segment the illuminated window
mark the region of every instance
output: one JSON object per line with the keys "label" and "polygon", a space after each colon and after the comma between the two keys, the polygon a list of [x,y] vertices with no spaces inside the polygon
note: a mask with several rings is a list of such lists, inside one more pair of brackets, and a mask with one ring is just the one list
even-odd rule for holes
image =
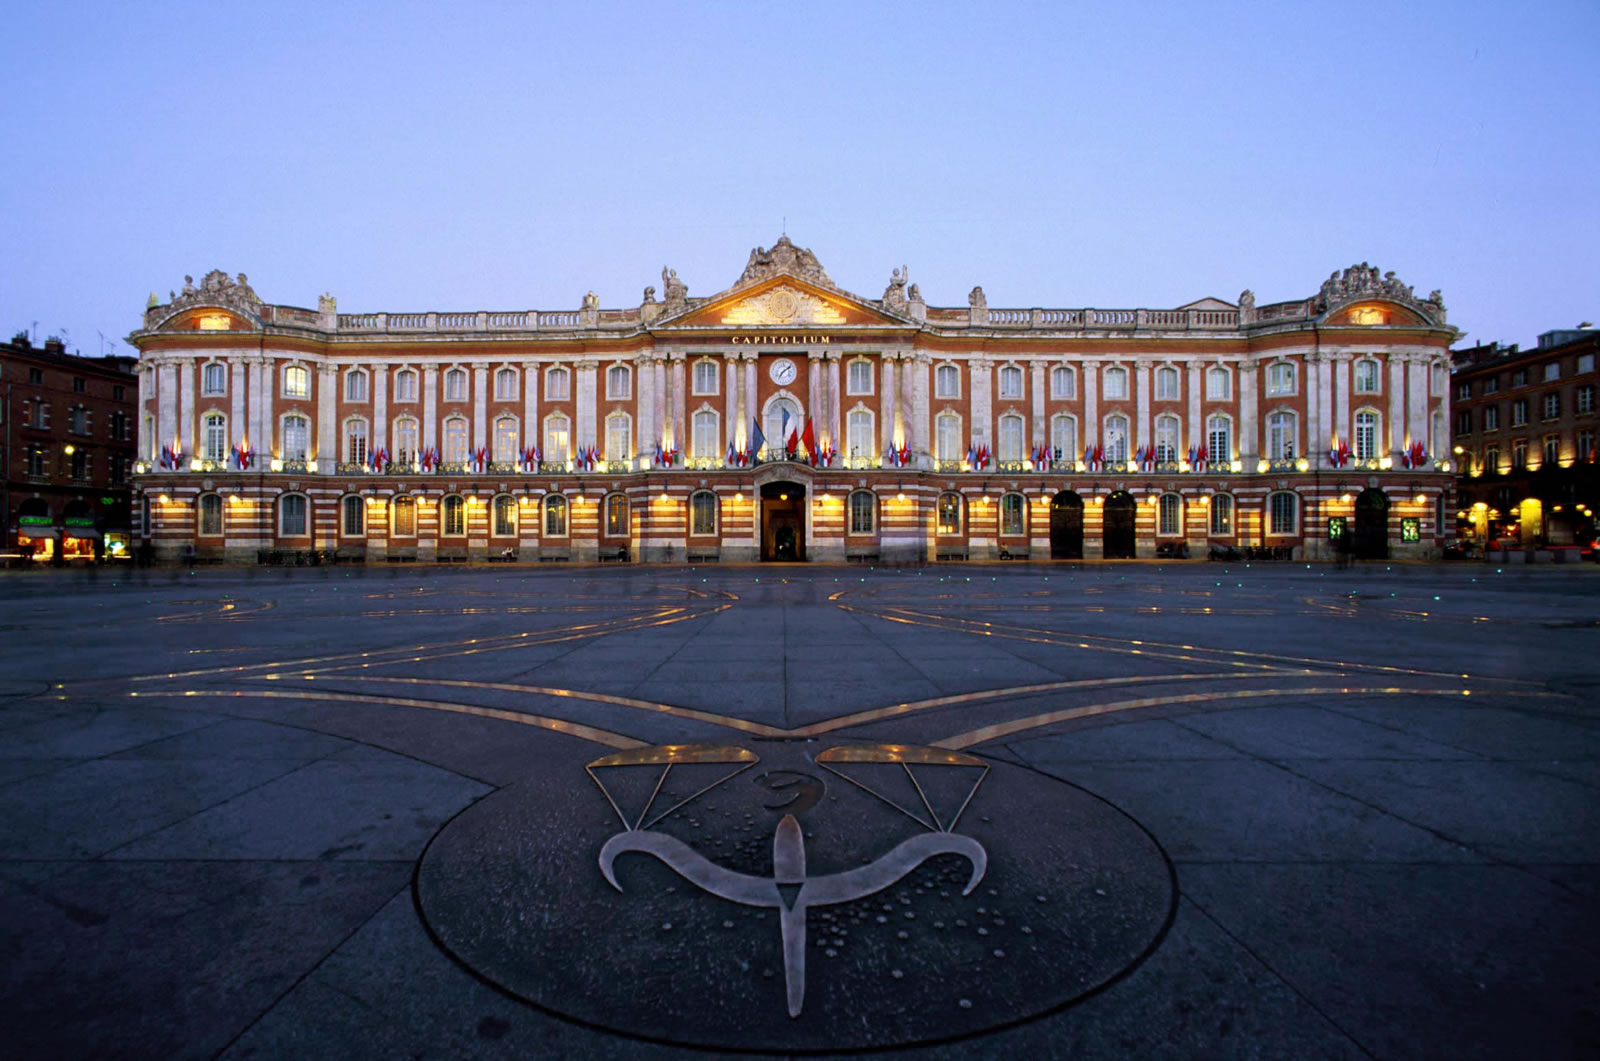
{"label": "illuminated window", "polygon": [[512,496],[502,494],[496,497],[493,502],[492,519],[493,535],[501,537],[515,536],[517,532],[517,502]]}
{"label": "illuminated window", "polygon": [[461,536],[465,534],[465,501],[460,495],[450,495],[443,499],[440,509],[440,532],[442,536]]}
{"label": "illuminated window", "polygon": [[495,419],[491,459],[496,463],[509,464],[517,460],[519,448],[520,434],[518,421],[514,417],[503,416]]}
{"label": "illuminated window", "polygon": [[223,530],[223,500],[218,494],[205,494],[198,499],[199,519],[199,534],[203,536],[214,536],[221,535]]}
{"label": "illuminated window", "polygon": [[1595,456],[1595,442],[1593,430],[1584,429],[1577,432],[1576,437],[1575,455],[1578,461],[1587,462],[1593,461]]}
{"label": "illuminated window", "polygon": [[629,532],[629,502],[626,496],[621,494],[611,494],[606,499],[605,515],[606,515],[605,532],[608,537],[626,537]]}
{"label": "illuminated window", "polygon": [[874,417],[870,411],[863,409],[851,410],[847,417],[847,442],[848,456],[863,457],[875,455],[876,449],[874,442]]}
{"label": "illuminated window", "polygon": [[1269,366],[1267,374],[1267,394],[1275,396],[1294,394],[1296,385],[1295,376],[1295,368],[1293,364],[1280,362]]}
{"label": "illuminated window", "polygon": [[1155,396],[1157,400],[1178,400],[1180,391],[1180,378],[1178,370],[1171,366],[1162,366],[1155,371]]}
{"label": "illuminated window", "polygon": [[545,499],[544,508],[545,537],[566,537],[568,528],[568,507],[566,497],[559,495],[551,495]]}
{"label": "illuminated window", "polygon": [[391,525],[391,534],[396,537],[414,537],[416,533],[416,504],[414,499],[408,496],[395,497],[390,503]]}
{"label": "illuminated window", "polygon": [[1024,417],[1016,414],[1006,414],[999,417],[996,455],[996,459],[1007,462],[1019,462],[1023,460],[1025,427]]}
{"label": "illuminated window", "polygon": [[1060,366],[1052,369],[1051,374],[1051,391],[1053,399],[1070,400],[1076,398],[1076,375],[1072,368]]}
{"label": "illuminated window", "polygon": [[1232,457],[1232,420],[1224,415],[1218,414],[1212,416],[1207,423],[1207,455],[1210,461],[1229,461]]}
{"label": "illuminated window", "polygon": [[1019,493],[1007,493],[1002,497],[999,510],[1000,534],[1010,536],[1020,536],[1026,533],[1026,499]]}
{"label": "illuminated window", "polygon": [[570,372],[564,367],[552,367],[545,372],[545,396],[547,400],[556,401],[564,401],[569,399],[570,391]]}
{"label": "illuminated window", "polygon": [[961,497],[954,493],[945,493],[940,495],[937,505],[937,533],[951,535],[961,534]]}
{"label": "illuminated window", "polygon": [[627,413],[614,412],[606,417],[606,460],[611,461],[627,461],[633,456],[631,417]]}
{"label": "illuminated window", "polygon": [[207,396],[219,396],[224,394],[226,390],[226,367],[219,363],[211,363],[204,366],[202,370],[202,395]]}
{"label": "illuminated window", "polygon": [[1021,399],[1023,395],[1023,373],[1021,368],[1016,366],[1003,366],[999,374],[999,398]]}
{"label": "illuminated window", "polygon": [[1128,394],[1127,371],[1119,367],[1107,368],[1104,374],[1104,397],[1109,400],[1117,400],[1126,399]]}
{"label": "illuminated window", "polygon": [[1271,494],[1269,500],[1269,522],[1268,533],[1274,535],[1290,535],[1296,533],[1298,510],[1298,496],[1291,492],[1282,491]]}
{"label": "illuminated window", "polygon": [[394,462],[401,465],[412,465],[419,459],[418,424],[414,419],[407,417],[396,420],[394,428],[395,450],[393,457]]}
{"label": "illuminated window", "polygon": [[954,399],[960,397],[960,376],[958,366],[947,364],[936,367],[935,375],[935,396],[942,399]]}
{"label": "illuminated window", "polygon": [[1111,463],[1121,463],[1127,460],[1128,419],[1120,415],[1114,415],[1107,418],[1105,422],[1103,453],[1104,460]]}
{"label": "illuminated window", "polygon": [[1170,413],[1156,417],[1155,430],[1156,460],[1160,462],[1167,463],[1177,462],[1178,458],[1181,425],[1178,417]]}
{"label": "illuminated window", "polygon": [[308,517],[308,503],[305,495],[289,494],[279,498],[279,532],[282,537],[304,537],[307,533]]}
{"label": "illuminated window", "polygon": [[1231,375],[1228,370],[1219,366],[1215,366],[1206,371],[1206,397],[1210,400],[1226,400],[1230,398],[1231,390]]}
{"label": "illuminated window", "polygon": [[716,532],[718,505],[716,495],[709,490],[701,490],[693,494],[690,499],[690,534],[694,536],[714,536]]}
{"label": "illuminated window", "polygon": [[351,419],[345,423],[345,458],[348,463],[359,465],[365,464],[369,455],[369,443],[368,422],[363,419]]}
{"label": "illuminated window", "polygon": [[202,456],[205,461],[220,462],[226,459],[228,443],[226,420],[223,414],[214,412],[204,415],[202,422]]}
{"label": "illuminated window", "polygon": [[1231,495],[1223,494],[1215,494],[1210,501],[1210,534],[1217,536],[1231,536],[1232,532],[1234,503]]}
{"label": "illuminated window", "polygon": [[229,330],[232,322],[227,314],[208,314],[198,317],[198,330]]}
{"label": "illuminated window", "polygon": [[366,507],[364,498],[355,495],[345,496],[342,503],[343,521],[343,535],[350,537],[364,536]]}
{"label": "illuminated window", "polygon": [[1485,450],[1483,462],[1483,470],[1485,474],[1495,475],[1500,473],[1500,450],[1496,447],[1489,447]]}
{"label": "illuminated window", "polygon": [[465,401],[467,396],[467,371],[457,368],[452,368],[446,372],[444,377],[445,387],[444,400],[449,401]]}
{"label": "illuminated window", "polygon": [[874,532],[877,501],[875,495],[869,491],[859,490],[852,493],[849,498],[850,534],[870,534]]}
{"label": "illuminated window", "polygon": [[1297,417],[1293,412],[1279,411],[1270,414],[1268,418],[1268,451],[1267,456],[1271,459],[1288,459],[1296,456],[1297,438]]}
{"label": "illuminated window", "polygon": [[623,400],[631,397],[631,371],[627,366],[619,365],[613,365],[607,371],[607,398],[615,400]]}
{"label": "illuminated window", "polygon": [[368,400],[369,386],[369,378],[367,372],[358,369],[349,371],[346,375],[346,402],[364,402]]}
{"label": "illuminated window", "polygon": [[442,461],[447,464],[461,465],[468,461],[468,425],[466,419],[459,417],[452,417],[445,421],[443,427],[443,444]]}
{"label": "illuminated window", "polygon": [[1380,375],[1378,361],[1371,359],[1363,359],[1356,362],[1354,366],[1354,389],[1356,393],[1378,393],[1380,388]]}
{"label": "illuminated window", "polygon": [[694,363],[692,387],[694,395],[718,395],[720,378],[718,363],[712,360],[701,360]]}
{"label": "illuminated window", "polygon": [[567,461],[570,453],[570,419],[564,415],[557,414],[546,418],[543,451],[544,462],[558,463]]}
{"label": "illuminated window", "polygon": [[418,386],[418,373],[411,369],[404,369],[396,374],[394,388],[396,401],[405,402],[417,400]]}
{"label": "illuminated window", "polygon": [[1182,534],[1183,500],[1178,494],[1165,493],[1158,500],[1158,534],[1165,536],[1176,536]]}
{"label": "illuminated window", "polygon": [[1361,307],[1352,311],[1351,317],[1352,323],[1359,325],[1383,325],[1386,320],[1386,315],[1383,310],[1375,307]]}
{"label": "illuminated window", "polygon": [[516,370],[509,367],[502,367],[495,373],[495,396],[497,400],[515,400],[518,393],[518,383]]}
{"label": "illuminated window", "polygon": [[851,395],[869,395],[873,393],[873,367],[871,361],[861,359],[852,361],[847,365],[847,393]]}
{"label": "illuminated window", "polygon": [[297,365],[289,365],[283,369],[283,393],[286,398],[305,398],[309,396],[309,371],[305,366]]}

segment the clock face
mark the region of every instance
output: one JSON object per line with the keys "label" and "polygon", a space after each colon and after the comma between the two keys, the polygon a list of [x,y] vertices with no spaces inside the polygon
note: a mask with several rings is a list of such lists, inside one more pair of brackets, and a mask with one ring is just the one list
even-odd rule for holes
{"label": "clock face", "polygon": [[787,386],[795,380],[797,375],[797,368],[794,362],[786,358],[781,358],[773,362],[769,370],[770,378],[777,384],[781,386]]}

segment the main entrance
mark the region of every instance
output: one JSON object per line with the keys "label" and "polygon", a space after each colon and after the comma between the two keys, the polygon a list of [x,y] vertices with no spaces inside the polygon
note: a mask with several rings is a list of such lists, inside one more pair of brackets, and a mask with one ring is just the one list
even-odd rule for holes
{"label": "main entrance", "polygon": [[1356,556],[1365,559],[1385,559],[1388,552],[1388,498],[1381,489],[1369,488],[1358,495],[1355,501],[1355,524],[1353,549]]}
{"label": "main entrance", "polygon": [[761,486],[761,560],[766,561],[805,561],[805,510],[806,488],[794,481],[776,481]]}
{"label": "main entrance", "polygon": [[1052,559],[1081,559],[1083,555],[1083,502],[1080,496],[1069,490],[1063,490],[1053,497],[1050,507],[1050,546]]}
{"label": "main entrance", "polygon": [[1135,557],[1135,531],[1137,504],[1134,498],[1125,491],[1116,491],[1107,498],[1103,506],[1103,554],[1106,559],[1130,559]]}

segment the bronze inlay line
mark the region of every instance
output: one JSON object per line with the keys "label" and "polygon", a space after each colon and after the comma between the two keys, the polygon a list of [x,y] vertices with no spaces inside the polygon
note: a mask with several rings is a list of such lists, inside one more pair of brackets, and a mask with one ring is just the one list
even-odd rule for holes
{"label": "bronze inlay line", "polygon": [[1223,691],[1142,698],[1083,706],[1044,713],[979,728],[933,742],[934,747],[961,749],[1064,721],[1143,708],[1199,703],[1293,696],[1353,696],[1376,695],[1441,696],[1501,696],[1565,698],[1565,694],[1519,690],[1475,689],[1458,687],[1446,688],[1352,687],[1345,686]]}

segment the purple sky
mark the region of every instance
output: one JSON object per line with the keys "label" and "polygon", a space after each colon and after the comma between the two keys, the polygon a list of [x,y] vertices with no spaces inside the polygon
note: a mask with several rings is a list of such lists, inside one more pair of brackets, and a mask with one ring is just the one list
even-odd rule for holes
{"label": "purple sky", "polygon": [[784,224],[844,288],[875,298],[901,263],[931,304],[958,305],[981,283],[992,307],[1164,307],[1252,288],[1261,302],[1309,296],[1332,270],[1366,260],[1426,292],[1441,287],[1453,322],[1477,339],[1529,343],[1540,331],[1600,319],[1600,5],[1591,0],[1531,4],[1390,3],[1326,4],[830,4],[466,5],[179,4],[19,5],[7,13],[7,90],[0,99],[10,158],[0,183],[0,329],[61,333],[86,355],[137,327],[145,300],[215,268],[244,273],[266,301],[310,306],[328,289],[346,312],[574,308],[591,288],[605,306],[634,305],[669,263],[697,296],[728,288],[754,245],[770,246]]}

